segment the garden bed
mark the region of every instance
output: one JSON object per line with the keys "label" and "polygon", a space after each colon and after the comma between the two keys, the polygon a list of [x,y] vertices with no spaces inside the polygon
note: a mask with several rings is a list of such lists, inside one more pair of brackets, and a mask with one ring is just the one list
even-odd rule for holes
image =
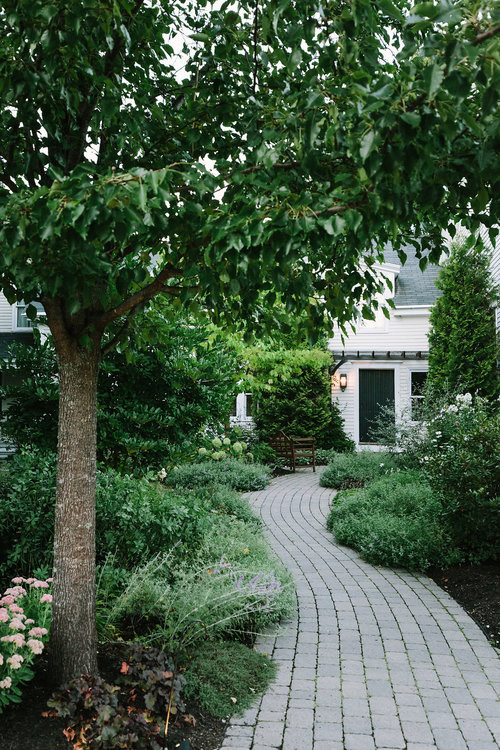
{"label": "garden bed", "polygon": [[[0,717],[0,734],[2,738],[2,750],[68,750],[71,746],[63,734],[65,719],[43,717],[42,713],[48,710],[46,703],[52,691],[47,682],[47,665],[44,658],[39,665],[35,679],[24,688],[22,703],[10,706]],[[179,746],[183,739],[189,739],[191,750],[214,750],[220,746],[227,726],[226,720],[214,717],[201,710],[197,702],[187,702],[186,707],[186,715],[194,718],[194,721],[174,723],[170,726],[165,747],[171,750]],[[99,660],[102,677],[113,684],[118,676],[121,661],[126,657],[127,646],[106,645],[100,647]]]}
{"label": "garden bed", "polygon": [[433,567],[426,572],[437,584],[451,595],[466,611],[481,628],[488,639],[500,648],[500,561],[476,565],[456,565],[441,569]]}

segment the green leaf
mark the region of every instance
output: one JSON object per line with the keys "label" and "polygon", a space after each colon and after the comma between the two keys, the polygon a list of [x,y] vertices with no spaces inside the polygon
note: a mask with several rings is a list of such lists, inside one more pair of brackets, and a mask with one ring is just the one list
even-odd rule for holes
{"label": "green leaf", "polygon": [[429,99],[431,99],[439,88],[444,78],[444,70],[436,63],[427,67],[424,71],[424,77],[425,89]]}
{"label": "green leaf", "polygon": [[29,304],[26,308],[25,312],[26,316],[29,320],[33,321],[36,319],[37,315],[37,310],[35,306],[31,304]]}
{"label": "green leaf", "polygon": [[369,130],[362,138],[360,142],[360,155],[363,161],[365,161],[376,147],[378,145],[379,139],[378,135],[376,134],[374,130]]}
{"label": "green leaf", "polygon": [[421,115],[415,112],[406,112],[401,115],[401,119],[405,122],[413,127],[417,127],[421,121]]}
{"label": "green leaf", "polygon": [[202,32],[198,32],[191,35],[190,38],[194,40],[194,41],[205,42],[209,42],[211,37],[207,34]]}
{"label": "green leaf", "polygon": [[302,53],[300,48],[295,48],[291,54],[287,64],[287,68],[289,72],[293,72],[298,66],[302,60]]}

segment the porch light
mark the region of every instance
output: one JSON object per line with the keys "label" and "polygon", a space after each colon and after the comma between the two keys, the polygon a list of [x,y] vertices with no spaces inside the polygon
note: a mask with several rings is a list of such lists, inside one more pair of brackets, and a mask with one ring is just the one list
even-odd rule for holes
{"label": "porch light", "polygon": [[345,391],[345,390],[347,386],[347,375],[345,374],[340,374],[339,381],[339,383],[341,391]]}

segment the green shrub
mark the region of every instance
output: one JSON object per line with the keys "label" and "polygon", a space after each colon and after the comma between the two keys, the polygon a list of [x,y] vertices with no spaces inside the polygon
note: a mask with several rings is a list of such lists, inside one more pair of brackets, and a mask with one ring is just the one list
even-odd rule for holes
{"label": "green shrub", "polygon": [[5,464],[2,471],[2,482],[0,486],[0,537],[3,541],[0,547],[0,576],[5,578],[16,575],[29,575],[35,568],[51,566],[53,541],[56,458],[53,453],[46,453],[32,449],[27,449],[14,454]]}
{"label": "green shrub", "polygon": [[339,543],[353,547],[359,551],[363,558],[372,563],[390,566],[401,566],[409,569],[424,570],[431,565],[446,565],[458,562],[461,557],[441,520],[441,505],[424,477],[416,472],[409,471],[392,474],[372,482],[364,489],[346,492],[340,495],[331,510],[327,524]]}
{"label": "green shrub", "polygon": [[166,480],[169,486],[176,488],[192,489],[209,485],[225,485],[239,491],[247,491],[263,489],[269,483],[270,473],[268,468],[259,464],[249,464],[233,459],[226,459],[217,463],[200,462],[183,465],[173,470],[168,476]]}
{"label": "green shrub", "polygon": [[268,686],[276,673],[276,666],[265,656],[254,651],[243,644],[227,642],[217,643],[209,641],[198,645],[192,655],[184,674],[186,681],[183,691],[184,697],[197,699],[202,709],[212,715],[223,718],[235,713],[240,713],[249,707],[255,699],[255,694],[263,692]]}
{"label": "green shrub", "polygon": [[302,349],[270,351],[255,347],[247,352],[250,368],[249,383],[257,405],[254,415],[257,431],[263,440],[267,440],[279,429],[291,436],[315,437],[319,448],[334,448],[339,452],[354,450],[354,444],[344,432],[344,423],[338,403],[331,400],[331,386],[328,369],[331,364],[331,353],[320,349]]}
{"label": "green shrub", "polygon": [[336,489],[351,486],[363,486],[365,482],[382,476],[397,469],[397,464],[393,456],[386,452],[362,451],[354,454],[335,454],[332,461],[323,472],[320,479],[320,485],[324,487],[331,487]]}
{"label": "green shrub", "polygon": [[427,422],[419,444],[419,457],[420,465],[442,506],[443,518],[456,543],[469,559],[476,562],[494,557],[500,547],[500,410],[489,405],[485,399],[465,394],[456,397],[454,402],[442,408]]}
{"label": "green shrub", "polygon": [[334,449],[330,449],[316,448],[315,453],[316,465],[327,465],[331,463],[335,460],[336,455],[336,451]]}
{"label": "green shrub", "polygon": [[[129,569],[161,552],[166,552],[180,542],[182,546],[176,547],[176,555],[184,557],[194,552],[207,528],[213,524],[213,514],[221,514],[255,524],[259,523],[249,507],[248,502],[228,486],[209,486],[180,491],[168,490],[159,484],[117,473],[110,469],[97,473],[96,530],[96,549],[98,562],[103,563],[110,554],[113,558],[115,567]],[[52,559],[56,460],[53,454],[27,449],[14,455],[6,464],[0,485],[0,536],[7,542],[0,547],[0,575],[6,577],[21,572],[26,574],[39,567],[50,568]],[[253,466],[243,466],[245,476],[262,476],[262,470]]]}
{"label": "green shrub", "polygon": [[[166,643],[171,651],[179,646],[199,639],[207,630],[220,636],[259,631],[267,625],[290,613],[295,603],[291,576],[274,554],[258,527],[223,515],[209,529],[201,541],[196,558],[174,561],[172,553],[154,559],[136,569],[129,579],[126,589],[112,602],[104,596],[98,596],[102,604],[99,620],[104,630],[119,632],[132,629],[135,634],[144,636],[150,642]],[[191,620],[203,620],[204,626],[196,625],[183,636],[184,629]]]}
{"label": "green shrub", "polygon": [[[130,320],[129,343],[126,354],[115,347],[101,362],[98,389],[98,429],[97,458],[102,464],[128,473],[140,473],[151,467],[172,466],[181,458],[191,454],[202,430],[211,425],[222,426],[227,416],[241,365],[237,358],[233,344],[214,332],[210,323],[197,320],[195,326],[187,313],[175,314],[165,301],[159,298]],[[13,376],[0,389],[0,398],[9,400],[9,409],[2,414],[2,433],[19,446],[37,445],[47,451],[55,451],[57,442],[57,421],[59,388],[57,376],[57,362],[51,336],[44,343],[33,346],[14,345],[1,370]]]}
{"label": "green shrub", "polygon": [[199,501],[204,503],[210,512],[231,517],[260,527],[262,523],[252,510],[247,499],[238,494],[236,491],[225,485],[211,485],[191,491],[196,494]]}

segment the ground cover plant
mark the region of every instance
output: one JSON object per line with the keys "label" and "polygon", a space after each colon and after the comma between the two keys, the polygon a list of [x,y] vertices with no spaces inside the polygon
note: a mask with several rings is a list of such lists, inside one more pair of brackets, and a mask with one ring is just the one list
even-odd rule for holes
{"label": "ground cover plant", "polygon": [[230,487],[235,490],[242,491],[249,491],[262,489],[268,483],[270,475],[270,468],[260,464],[246,463],[240,460],[228,458],[215,463],[197,462],[182,465],[172,470],[165,480],[168,485],[174,488],[192,489],[216,484]]}
{"label": "ground cover plant", "polygon": [[357,453],[341,454],[334,454],[331,460],[321,475],[320,486],[338,489],[353,487],[363,487],[366,482],[396,470],[398,465],[394,457],[389,452],[374,452],[366,450]]}
{"label": "ground cover plant", "polygon": [[191,652],[184,675],[186,682],[183,693],[188,698],[192,695],[196,695],[202,707],[211,714],[225,719],[236,711],[240,713],[251,705],[255,694],[263,692],[276,673],[276,665],[263,655],[238,643],[227,643],[218,644],[208,640]]}
{"label": "ground cover plant", "polygon": [[364,489],[343,491],[335,500],[328,519],[328,528],[333,531],[338,542],[355,547],[368,562],[390,566],[404,567],[413,570],[424,570],[431,565],[442,565],[451,564],[461,559],[459,554],[440,520],[441,507],[430,486],[421,475],[413,471],[402,471],[397,473],[371,481]]}
{"label": "ground cover plant", "polygon": [[[397,426],[392,452],[380,462],[381,453],[336,457],[324,473],[326,486],[341,487],[345,476],[337,467],[350,462],[356,467],[349,474],[361,477],[365,466],[374,468],[372,477],[366,469],[363,477],[364,489],[341,493],[335,498],[328,524],[338,540],[356,548],[368,560],[388,565],[402,565],[410,568],[443,567],[462,562],[475,564],[496,559],[500,545],[500,414],[496,405],[483,398],[466,393],[446,399],[442,397],[425,405],[425,420],[418,425],[405,421]],[[392,468],[387,476],[380,478],[380,472],[386,472],[388,465]]]}

